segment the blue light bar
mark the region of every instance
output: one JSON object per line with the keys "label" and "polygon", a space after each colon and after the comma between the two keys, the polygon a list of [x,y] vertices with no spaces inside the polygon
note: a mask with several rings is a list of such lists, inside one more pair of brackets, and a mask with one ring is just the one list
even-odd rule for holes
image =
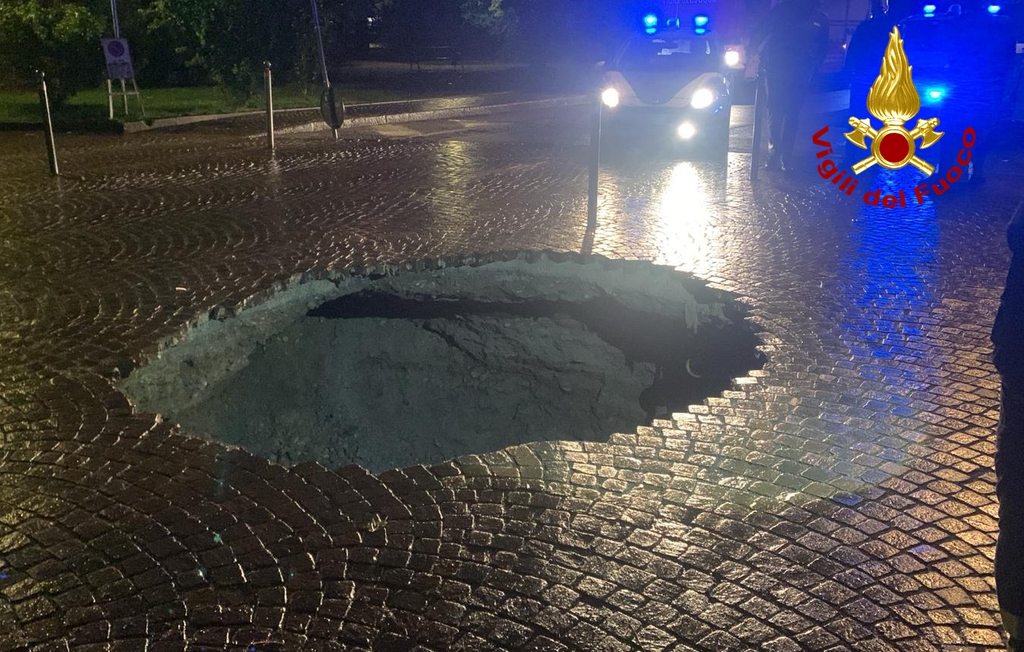
{"label": "blue light bar", "polygon": [[926,89],[925,95],[928,100],[932,102],[938,102],[943,98],[944,94],[944,89],[935,87]]}
{"label": "blue light bar", "polygon": [[656,33],[658,28],[654,27],[649,27],[645,29],[645,33],[652,35]]}
{"label": "blue light bar", "polygon": [[994,15],[998,13],[1001,9],[1000,5],[993,4],[989,4],[987,8],[988,13]]}
{"label": "blue light bar", "polygon": [[654,14],[648,14],[643,17],[643,23],[646,28],[656,28],[658,23],[658,17]]}
{"label": "blue light bar", "polygon": [[703,14],[699,14],[694,17],[694,26],[698,28],[707,26],[709,21],[709,17]]}
{"label": "blue light bar", "polygon": [[930,15],[928,14],[934,15],[938,7],[934,4],[926,4],[923,8],[925,15]]}
{"label": "blue light bar", "polygon": [[698,27],[694,29],[694,33],[697,35],[702,35],[706,34],[707,30],[706,28],[702,27]]}

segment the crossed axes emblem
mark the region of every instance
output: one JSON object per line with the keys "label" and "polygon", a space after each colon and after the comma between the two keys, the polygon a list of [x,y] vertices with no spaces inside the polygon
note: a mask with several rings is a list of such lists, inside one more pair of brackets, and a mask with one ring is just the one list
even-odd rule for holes
{"label": "crossed axes emblem", "polygon": [[[876,163],[888,169],[898,169],[909,163],[929,177],[934,171],[934,167],[915,155],[915,143],[918,138],[922,138],[921,149],[928,148],[940,139],[945,134],[933,130],[940,124],[936,117],[925,120],[919,119],[914,129],[908,131],[900,124],[889,124],[880,130],[875,130],[871,125],[870,120],[851,117],[848,122],[855,130],[844,135],[848,140],[863,149],[868,149],[865,138],[872,139],[871,151],[872,155],[854,164],[851,168],[855,174],[859,174]],[[882,151],[883,141],[887,141],[886,150]]]}

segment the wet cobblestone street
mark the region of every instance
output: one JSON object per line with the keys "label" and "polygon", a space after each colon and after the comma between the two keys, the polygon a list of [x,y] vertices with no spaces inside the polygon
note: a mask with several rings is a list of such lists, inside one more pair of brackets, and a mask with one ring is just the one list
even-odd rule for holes
{"label": "wet cobblestone street", "polygon": [[[58,136],[63,178],[48,179],[41,134],[0,134],[0,650],[545,650],[964,652],[1002,646],[992,574],[997,511],[992,464],[999,387],[988,338],[1008,264],[1004,228],[1021,194],[1020,152],[995,152],[987,183],[899,211],[868,207],[814,175],[747,181],[748,154],[733,152],[725,164],[625,156],[610,159],[602,175],[598,229],[586,234],[586,112],[564,107],[437,123],[356,129],[336,143],[318,134],[281,136],[274,156],[241,130],[218,126],[120,136]],[[677,268],[738,296],[758,328],[767,363],[718,398],[599,443],[546,442],[373,476],[359,467],[277,466],[248,453],[189,436],[152,414],[137,414],[112,385],[197,321],[229,314],[286,286],[342,270],[401,270],[406,262],[442,259],[451,266],[534,249],[648,261]],[[886,176],[897,187],[914,187],[918,174]]]}

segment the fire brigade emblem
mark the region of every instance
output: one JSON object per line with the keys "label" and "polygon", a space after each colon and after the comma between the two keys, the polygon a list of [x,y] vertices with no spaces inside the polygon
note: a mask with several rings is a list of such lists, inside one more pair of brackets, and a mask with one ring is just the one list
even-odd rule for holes
{"label": "fire brigade emblem", "polygon": [[873,128],[869,119],[849,118],[849,123],[855,130],[844,135],[848,140],[864,149],[869,149],[864,138],[871,138],[870,156],[854,164],[851,168],[856,175],[876,164],[888,169],[901,169],[909,163],[929,177],[935,168],[916,155],[916,140],[921,139],[920,149],[927,148],[935,144],[944,134],[933,130],[940,124],[938,118],[918,119],[915,127],[908,131],[904,126],[907,121],[916,116],[920,109],[920,98],[912,80],[912,70],[904,51],[898,28],[893,27],[879,74],[868,93],[867,110],[885,125],[877,131]]}

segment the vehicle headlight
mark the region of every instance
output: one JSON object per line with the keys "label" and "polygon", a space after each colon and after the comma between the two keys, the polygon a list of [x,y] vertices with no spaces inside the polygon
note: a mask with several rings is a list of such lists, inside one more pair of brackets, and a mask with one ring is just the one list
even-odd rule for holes
{"label": "vehicle headlight", "polygon": [[715,93],[709,89],[705,88],[699,88],[693,95],[691,99],[691,106],[696,109],[702,109],[710,106],[715,101]]}
{"label": "vehicle headlight", "polygon": [[678,126],[677,130],[677,134],[680,138],[685,139],[689,139],[693,137],[696,132],[696,128],[692,123],[688,122],[684,122]]}
{"label": "vehicle headlight", "polygon": [[730,50],[725,52],[724,57],[724,61],[726,66],[731,67],[735,67],[739,65],[740,61],[740,53],[734,50]]}
{"label": "vehicle headlight", "polygon": [[620,95],[617,89],[613,87],[608,87],[601,94],[601,100],[604,105],[610,108],[614,108],[619,105]]}

